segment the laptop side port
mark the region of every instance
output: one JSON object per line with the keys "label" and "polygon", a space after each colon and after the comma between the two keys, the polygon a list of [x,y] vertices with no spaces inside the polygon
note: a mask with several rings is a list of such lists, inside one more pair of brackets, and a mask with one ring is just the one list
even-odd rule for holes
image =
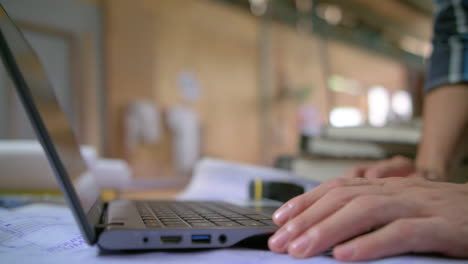
{"label": "laptop side port", "polygon": [[180,236],[161,236],[160,238],[161,244],[178,244],[182,241],[182,237]]}
{"label": "laptop side port", "polygon": [[211,235],[192,235],[191,238],[192,243],[195,244],[207,244],[211,243]]}

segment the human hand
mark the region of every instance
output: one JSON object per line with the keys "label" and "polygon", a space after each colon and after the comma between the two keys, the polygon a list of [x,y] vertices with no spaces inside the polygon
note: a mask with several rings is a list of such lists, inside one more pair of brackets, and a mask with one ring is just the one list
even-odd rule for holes
{"label": "human hand", "polygon": [[345,171],[345,173],[340,177],[347,178],[363,178],[374,179],[378,178],[399,177],[419,177],[431,180],[438,181],[443,181],[443,178],[441,176],[430,170],[419,168],[417,168],[413,160],[402,156],[396,156],[389,159],[382,160],[374,162],[365,163],[357,165]]}
{"label": "human hand", "polygon": [[280,228],[269,240],[269,248],[276,253],[288,253],[295,258],[304,258],[317,255],[333,247],[333,254],[336,259],[344,261],[365,261],[410,252],[436,252],[455,257],[468,257],[468,185],[427,181],[420,178],[397,178],[374,179],[356,178],[349,179],[339,178],[326,182],[309,192],[292,199],[275,212],[273,219]]}

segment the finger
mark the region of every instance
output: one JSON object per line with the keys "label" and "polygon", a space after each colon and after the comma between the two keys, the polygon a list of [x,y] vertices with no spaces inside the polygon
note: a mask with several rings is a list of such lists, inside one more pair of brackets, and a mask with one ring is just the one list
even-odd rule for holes
{"label": "finger", "polygon": [[365,195],[354,199],[341,209],[319,223],[313,226],[300,236],[289,244],[288,249],[288,253],[293,256],[299,258],[309,257],[323,252],[341,242],[366,232],[374,228],[379,227],[398,218],[407,217],[414,215],[416,211],[400,199],[394,197],[375,195]]}
{"label": "finger", "polygon": [[[385,188],[389,188],[394,190],[399,193],[414,194],[418,195],[418,192],[412,191],[408,191],[409,189],[430,188],[434,188],[434,183],[427,180],[422,177],[417,173],[413,173],[406,177],[389,177],[391,178],[380,179],[385,187]],[[437,185],[442,186],[441,183],[437,183]],[[377,180],[379,179],[374,179]]]}
{"label": "finger", "polygon": [[410,252],[439,252],[444,251],[444,246],[440,242],[445,240],[444,234],[447,228],[443,222],[436,218],[412,218],[408,219],[403,219],[395,221],[384,227],[376,231],[354,239],[339,246],[334,249],[334,257],[339,260],[344,261],[365,261]]}
{"label": "finger", "polygon": [[363,177],[372,179],[374,178],[397,177],[401,177],[409,175],[415,171],[415,167],[411,159],[399,156],[397,156],[391,159],[377,162],[374,166],[371,167],[366,170]]}
{"label": "finger", "polygon": [[269,248],[273,251],[279,253],[285,253],[289,242],[293,240],[310,228],[335,212],[344,206],[354,198],[360,195],[383,195],[388,193],[390,189],[384,191],[381,186],[369,185],[371,186],[350,186],[335,188],[326,193],[325,195],[312,205],[306,209],[300,214],[289,221],[278,230],[269,240]]}
{"label": "finger", "polygon": [[344,178],[360,178],[364,177],[366,170],[373,166],[376,163],[372,162],[368,162],[370,163],[363,163],[350,168],[345,171],[341,177]]}
{"label": "finger", "polygon": [[348,179],[336,178],[323,183],[310,191],[304,194],[298,196],[290,200],[283,205],[274,213],[272,218],[276,225],[281,226],[285,224],[289,220],[298,215],[303,211],[310,206],[319,199],[326,193],[330,190],[335,188],[347,186],[356,186],[369,185],[373,182],[367,179],[359,178]]}

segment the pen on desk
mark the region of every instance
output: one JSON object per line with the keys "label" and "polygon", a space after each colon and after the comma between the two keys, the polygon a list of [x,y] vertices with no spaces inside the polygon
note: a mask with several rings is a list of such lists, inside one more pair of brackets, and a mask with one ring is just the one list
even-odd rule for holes
{"label": "pen on desk", "polygon": [[262,199],[263,193],[263,188],[261,179],[258,178],[254,180],[254,199],[258,201]]}
{"label": "pen on desk", "polygon": [[294,183],[285,181],[269,180],[263,180],[259,178],[252,180],[249,186],[249,192],[250,198],[256,201],[260,201],[264,199],[278,201],[283,203],[298,195],[304,193],[305,188],[299,184]]}

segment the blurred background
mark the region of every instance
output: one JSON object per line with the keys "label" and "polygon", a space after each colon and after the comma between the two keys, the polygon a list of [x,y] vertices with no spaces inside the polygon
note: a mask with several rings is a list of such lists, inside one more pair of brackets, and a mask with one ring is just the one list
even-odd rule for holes
{"label": "blurred background", "polygon": [[[289,169],[299,174],[322,180],[339,175],[343,169],[357,162],[400,154],[414,156],[419,137],[422,93],[426,59],[431,52],[432,0],[347,0],[131,0],[0,0],[38,54],[80,143],[93,147],[101,157],[124,160],[128,163],[134,178],[182,182],[190,175],[197,160],[203,157],[212,157],[230,161]],[[0,64],[0,138],[4,140],[35,138],[32,130],[4,70]]]}

